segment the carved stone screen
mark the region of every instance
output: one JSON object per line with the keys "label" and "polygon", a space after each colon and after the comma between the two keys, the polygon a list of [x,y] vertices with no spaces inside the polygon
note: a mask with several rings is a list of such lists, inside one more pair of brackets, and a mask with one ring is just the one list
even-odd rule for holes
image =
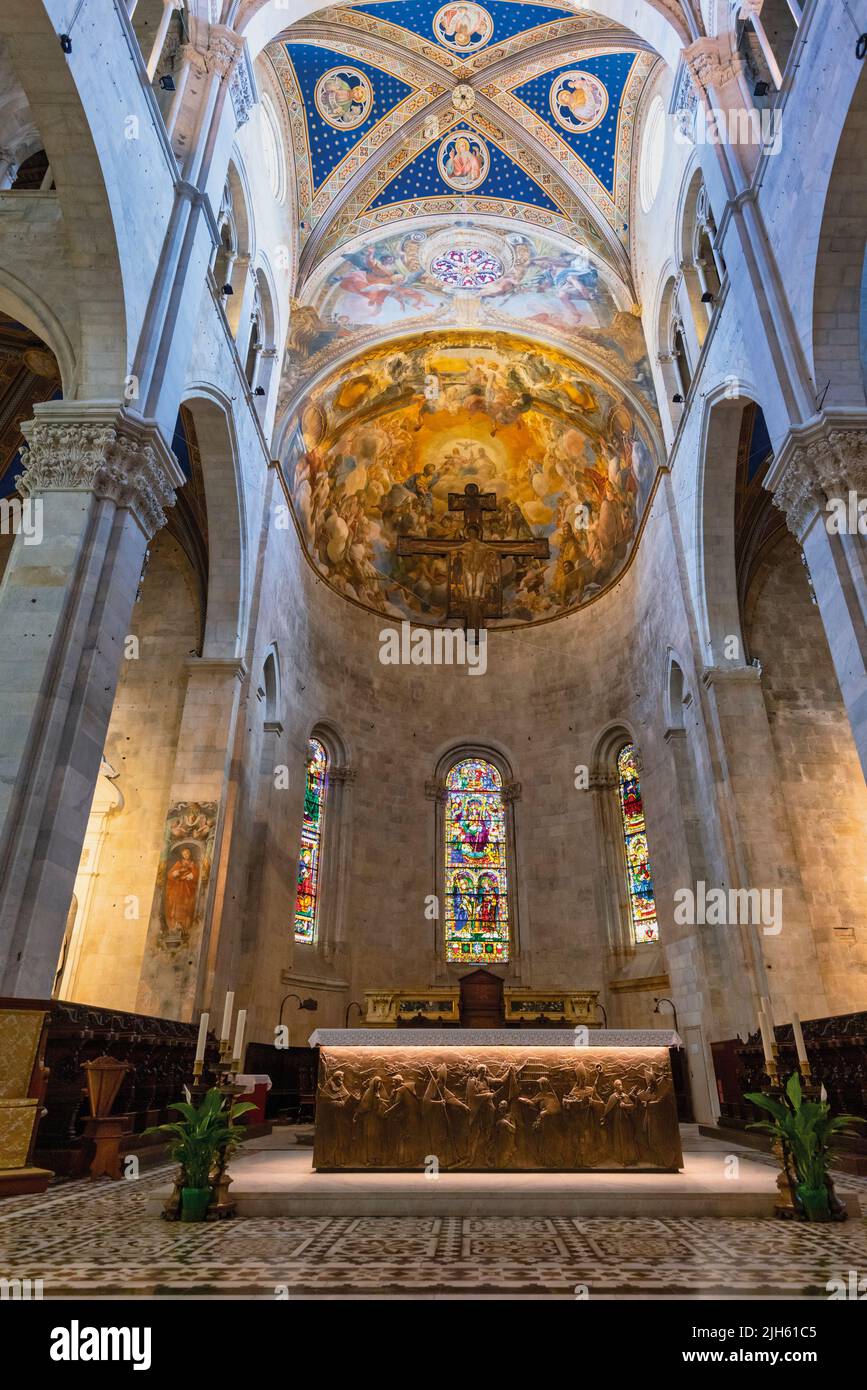
{"label": "carved stone screen", "polygon": [[677,1171],[683,1164],[668,1051],[661,1047],[597,1048],[495,1046],[337,1047],[321,1046],[313,1165],[317,1169],[423,1169],[435,1157],[440,1169],[489,1170],[555,1170],[624,1169]]}

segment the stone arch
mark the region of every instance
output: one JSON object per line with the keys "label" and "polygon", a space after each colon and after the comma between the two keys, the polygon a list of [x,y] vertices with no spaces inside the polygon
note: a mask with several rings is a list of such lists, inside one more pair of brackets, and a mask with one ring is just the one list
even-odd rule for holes
{"label": "stone arch", "polygon": [[678,255],[683,273],[683,283],[699,348],[703,347],[713,310],[713,301],[703,301],[702,296],[708,293],[717,296],[722,278],[712,242],[713,220],[708,201],[702,168],[693,163],[683,185],[678,216]]}
{"label": "stone arch", "polygon": [[240,465],[230,406],[219,393],[205,385],[192,385],[185,394],[182,403],[194,418],[205,488],[209,534],[220,539],[209,547],[208,599],[202,656],[212,658],[242,656],[249,608],[246,515]]}
{"label": "stone arch", "polygon": [[867,336],[867,267],[865,263],[865,242],[867,238],[867,163],[863,155],[864,131],[867,120],[867,73],[863,73],[856,87],[837,146],[819,230],[812,305],[812,335],[815,384],[820,397],[828,386],[825,404],[863,409],[867,398],[865,367]]}
{"label": "stone arch", "polygon": [[640,952],[658,949],[658,943],[638,943],[635,938],[628,886],[628,870],[624,838],[617,767],[618,756],[626,745],[633,744],[641,758],[642,744],[628,720],[616,720],[605,726],[594,741],[590,772],[590,790],[593,795],[600,871],[596,885],[598,917],[603,926],[610,970],[618,971]]}
{"label": "stone arch", "polygon": [[[324,747],[327,759],[326,790],[321,832],[319,874],[314,939],[308,943],[295,939],[295,948],[305,952],[316,951],[319,955],[330,959],[344,947],[347,932],[346,915],[347,886],[350,877],[351,807],[351,787],[355,771],[350,767],[348,745],[338,728],[329,720],[318,720],[310,727],[304,746],[306,759],[309,741],[315,739]],[[298,861],[298,846],[293,846],[293,873]]]}
{"label": "stone arch", "polygon": [[279,724],[282,708],[282,690],[278,649],[276,643],[271,643],[266,653],[263,663],[259,693],[264,702],[264,718],[266,727]]}
{"label": "stone arch", "polygon": [[738,381],[732,380],[708,392],[705,400],[698,453],[696,501],[697,575],[697,614],[702,658],[706,666],[728,668],[746,665],[736,569],[735,538],[735,496],[738,450],[744,413],[750,403],[758,404],[757,393]]}
{"label": "stone arch", "polygon": [[[676,433],[682,416],[689,383],[683,380],[681,373],[682,367],[675,350],[674,327],[678,320],[677,293],[677,280],[669,265],[663,272],[655,322],[657,363],[662,381],[663,392],[671,434]],[[677,395],[681,400],[674,400]]]}

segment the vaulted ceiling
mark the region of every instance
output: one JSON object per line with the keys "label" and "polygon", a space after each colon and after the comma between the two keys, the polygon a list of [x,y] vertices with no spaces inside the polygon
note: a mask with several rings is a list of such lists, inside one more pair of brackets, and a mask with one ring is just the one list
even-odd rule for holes
{"label": "vaulted ceiling", "polygon": [[636,36],[594,14],[529,0],[441,3],[436,0],[376,0],[372,3],[326,9],[289,28],[268,50],[287,102],[302,241],[300,284],[327,255],[359,235],[419,216],[474,214],[534,225],[574,238],[600,254],[628,280],[629,201],[637,104],[656,57]]}

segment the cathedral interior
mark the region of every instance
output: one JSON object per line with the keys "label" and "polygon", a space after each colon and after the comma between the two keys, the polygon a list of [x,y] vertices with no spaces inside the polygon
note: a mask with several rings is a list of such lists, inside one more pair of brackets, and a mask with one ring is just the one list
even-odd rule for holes
{"label": "cathedral interior", "polygon": [[[44,1280],[45,1298],[382,1298],[709,1299],[833,1299],[833,1283],[867,1264],[867,944],[867,279],[866,0],[373,0],[324,8],[298,0],[4,0],[0,14],[0,631],[0,1099],[0,1281]],[[157,1126],[208,1077],[256,1107],[227,1179],[204,1170],[219,1221],[163,1221],[174,1168]],[[791,1074],[815,1104],[855,1118],[830,1157],[825,1226],[818,1233],[796,1152],[746,1128],[764,1117],[746,1093],[780,1097]]]}

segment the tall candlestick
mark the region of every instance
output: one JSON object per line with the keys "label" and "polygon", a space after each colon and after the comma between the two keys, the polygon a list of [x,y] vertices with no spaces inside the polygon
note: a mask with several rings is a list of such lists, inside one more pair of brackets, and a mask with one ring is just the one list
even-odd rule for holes
{"label": "tall candlestick", "polygon": [[226,995],[223,1018],[221,1027],[220,1038],[220,1042],[228,1042],[230,1035],[231,1018],[234,998],[234,991],[228,991]]}
{"label": "tall candlestick", "polygon": [[768,1018],[764,1011],[760,1011],[758,1018],[762,1041],[765,1062],[770,1063],[774,1062],[773,1047],[772,1041],[773,1037],[772,1027]]}
{"label": "tall candlestick", "polygon": [[799,1014],[793,1011],[792,1018],[792,1023],[794,1039],[799,1063],[803,1066],[809,1067],[809,1061],[806,1049],[800,1021]]}
{"label": "tall candlestick", "polygon": [[772,1028],[773,1026],[773,1012],[771,1006],[770,998],[765,996],[760,996],[760,1013],[765,1013]]}
{"label": "tall candlestick", "polygon": [[232,1057],[232,1061],[240,1063],[242,1059],[242,1050],[246,1019],[246,1010],[242,1009],[238,1011],[236,1031]]}
{"label": "tall candlestick", "polygon": [[202,1062],[204,1058],[209,1018],[209,1012],[203,1012],[200,1017],[200,1021],[195,1058],[196,1063]]}

